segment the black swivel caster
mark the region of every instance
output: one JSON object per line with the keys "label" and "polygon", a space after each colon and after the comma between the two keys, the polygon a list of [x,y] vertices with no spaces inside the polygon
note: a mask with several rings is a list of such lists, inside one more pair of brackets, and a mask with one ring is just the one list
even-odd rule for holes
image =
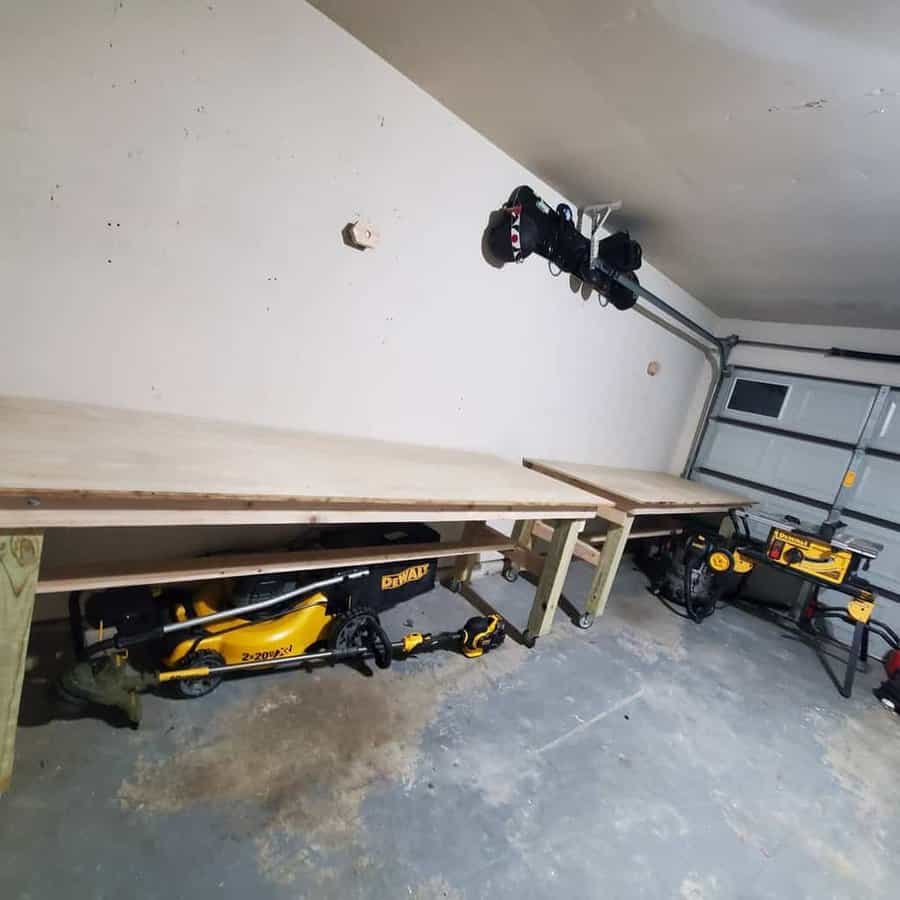
{"label": "black swivel caster", "polygon": [[508,561],[505,561],[502,570],[502,576],[508,583],[515,583],[519,577],[519,570],[516,565]]}
{"label": "black swivel caster", "polygon": [[578,627],[582,629],[588,629],[593,625],[594,621],[594,615],[586,612],[582,614],[578,620]]}

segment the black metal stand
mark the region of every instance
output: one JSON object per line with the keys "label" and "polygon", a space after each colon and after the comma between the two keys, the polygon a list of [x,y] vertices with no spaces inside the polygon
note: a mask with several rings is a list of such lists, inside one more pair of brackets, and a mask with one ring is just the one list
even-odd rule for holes
{"label": "black metal stand", "polygon": [[[863,672],[868,669],[869,643],[871,625],[882,626],[874,621],[865,622],[851,619],[846,609],[837,607],[828,607],[818,604],[819,586],[817,585],[796,622],[799,629],[812,638],[820,661],[841,695],[846,698],[851,698],[856,675],[861,663]],[[837,618],[854,626],[853,636],[849,646],[833,638],[826,638],[832,643],[848,650],[848,657],[842,681],[838,678],[821,647],[824,636],[816,630],[814,620],[818,618]]]}

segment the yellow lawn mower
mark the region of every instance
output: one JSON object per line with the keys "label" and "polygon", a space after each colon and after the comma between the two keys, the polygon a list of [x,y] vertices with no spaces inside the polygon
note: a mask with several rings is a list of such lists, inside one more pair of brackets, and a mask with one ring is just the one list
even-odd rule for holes
{"label": "yellow lawn mower", "polygon": [[500,646],[505,636],[504,622],[498,615],[472,617],[460,630],[433,635],[413,632],[392,643],[373,609],[353,603],[352,583],[369,575],[364,568],[301,585],[298,575],[253,578],[209,583],[195,592],[154,592],[148,588],[114,590],[91,596],[83,608],[77,594],[70,599],[70,619],[78,662],[61,676],[56,685],[58,696],[70,705],[111,707],[123,711],[133,726],[140,722],[139,692],[165,686],[182,698],[197,698],[212,692],[229,674],[324,663],[348,662],[371,674],[366,663],[371,659],[379,669],[389,667],[394,657],[438,649],[453,649],[472,659]]}

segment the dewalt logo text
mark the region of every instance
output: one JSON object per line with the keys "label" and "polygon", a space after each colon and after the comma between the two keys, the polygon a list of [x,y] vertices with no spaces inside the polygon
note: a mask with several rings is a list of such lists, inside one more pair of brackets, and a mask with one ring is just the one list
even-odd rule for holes
{"label": "dewalt logo text", "polygon": [[387,590],[397,589],[410,582],[418,581],[428,574],[430,566],[430,562],[409,567],[397,574],[383,575],[381,581],[381,590]]}

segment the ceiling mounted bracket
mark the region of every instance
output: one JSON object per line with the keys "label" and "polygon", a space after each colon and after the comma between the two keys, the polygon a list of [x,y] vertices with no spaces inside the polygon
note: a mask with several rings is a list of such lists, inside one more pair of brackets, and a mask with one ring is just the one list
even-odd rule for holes
{"label": "ceiling mounted bracket", "polygon": [[622,209],[623,205],[622,201],[609,202],[593,204],[580,209],[579,228],[586,217],[591,222],[590,237],[590,258],[592,268],[597,259],[599,242],[602,237],[600,233],[612,212]]}

